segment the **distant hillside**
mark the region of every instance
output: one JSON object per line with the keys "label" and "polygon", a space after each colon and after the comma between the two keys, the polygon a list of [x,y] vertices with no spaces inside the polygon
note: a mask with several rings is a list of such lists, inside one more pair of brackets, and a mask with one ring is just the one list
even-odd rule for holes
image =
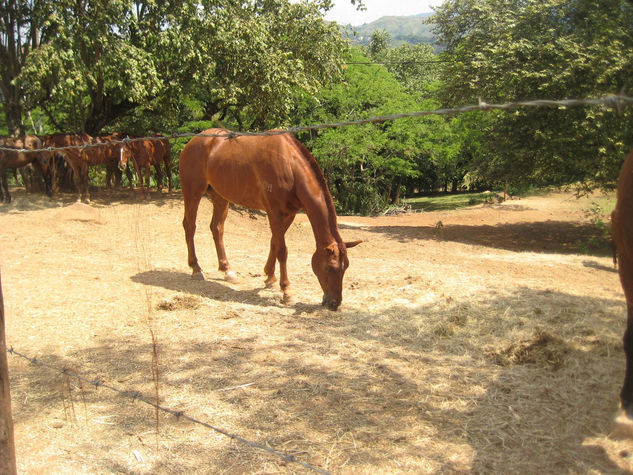
{"label": "distant hillside", "polygon": [[385,30],[391,35],[393,46],[398,46],[404,43],[414,44],[423,43],[433,44],[435,40],[434,36],[432,32],[433,25],[424,22],[433,13],[423,13],[418,15],[408,16],[384,16],[373,22],[354,27],[349,25],[345,28],[347,35],[352,42],[364,44],[368,44],[372,33],[377,30]]}

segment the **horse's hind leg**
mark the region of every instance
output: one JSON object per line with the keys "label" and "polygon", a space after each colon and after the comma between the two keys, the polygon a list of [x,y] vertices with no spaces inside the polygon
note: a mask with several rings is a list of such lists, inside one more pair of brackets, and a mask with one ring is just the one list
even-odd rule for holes
{"label": "horse's hind leg", "polygon": [[185,183],[182,187],[184,201],[184,213],[183,224],[188,252],[188,265],[193,269],[192,278],[196,280],[204,280],[205,278],[196,256],[195,249],[194,239],[196,228],[196,222],[198,207],[202,194],[192,192]]}
{"label": "horse's hind leg", "polygon": [[[4,200],[6,203],[10,203],[11,197],[9,193],[8,184],[8,178],[6,169],[3,169],[0,173],[1,176],[0,181],[0,202]],[[4,190],[4,196],[2,195]]]}
{"label": "horse's hind leg", "polygon": [[[267,277],[265,283],[266,288],[272,287],[277,280],[275,273],[275,268],[277,260],[277,254],[276,243],[277,241],[274,234],[271,238],[269,255],[266,264],[264,268],[264,272]],[[282,225],[281,229],[283,234],[285,235],[285,233],[292,223],[296,215],[291,215],[281,219]],[[272,223],[271,228],[272,230]]]}
{"label": "horse's hind leg", "polygon": [[[154,166],[156,174],[157,187],[157,191],[162,191],[163,187],[163,175],[161,166],[160,161],[154,161]],[[148,186],[149,188],[149,184],[148,182]]]}
{"label": "horse's hind leg", "polygon": [[628,315],[627,324],[627,328],[624,335],[623,341],[626,359],[626,368],[624,381],[620,396],[621,402],[621,406],[628,419],[633,420],[633,307],[627,303],[627,309]]}
{"label": "horse's hind leg", "polygon": [[224,227],[224,223],[228,214],[229,202],[209,187],[208,193],[213,203],[213,214],[210,227],[213,237],[218,259],[218,266],[219,270],[225,273],[225,280],[232,282],[237,282],[237,276],[231,269],[227,258],[223,241]]}
{"label": "horse's hind leg", "polygon": [[633,419],[633,263],[623,251],[619,257],[619,272],[621,281],[625,294],[627,305],[627,328],[624,335],[623,343],[626,359],[626,368],[624,381],[620,396],[622,408],[629,419]]}

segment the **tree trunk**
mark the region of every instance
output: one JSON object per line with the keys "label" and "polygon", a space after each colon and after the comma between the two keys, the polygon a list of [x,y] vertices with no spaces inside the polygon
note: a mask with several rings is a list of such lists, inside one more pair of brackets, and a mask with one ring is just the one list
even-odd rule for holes
{"label": "tree trunk", "polygon": [[5,117],[9,135],[16,136],[20,136],[25,135],[25,131],[22,119],[23,106],[19,97],[19,93],[15,87],[11,86],[8,88],[8,96],[4,105]]}

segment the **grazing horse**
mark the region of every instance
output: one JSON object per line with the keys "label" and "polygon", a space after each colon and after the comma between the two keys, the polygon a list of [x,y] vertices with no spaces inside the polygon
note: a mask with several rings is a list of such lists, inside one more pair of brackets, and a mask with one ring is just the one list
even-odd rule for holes
{"label": "grazing horse", "polygon": [[0,143],[4,147],[9,147],[16,150],[0,150],[0,201],[5,200],[8,204],[11,200],[11,196],[8,189],[8,184],[7,169],[17,169],[32,164],[38,169],[45,181],[45,188],[47,196],[52,196],[51,175],[51,152],[45,151],[31,152],[26,150],[20,151],[20,149],[42,149],[42,141],[36,136],[26,136],[23,138],[18,139],[10,137],[3,138]]}
{"label": "grazing horse", "polygon": [[[280,269],[280,285],[285,303],[291,303],[292,299],[286,266],[287,250],[284,236],[299,210],[304,209],[311,224],[316,243],[316,250],[312,257],[312,266],[324,293],[322,304],[335,311],[342,302],[342,279],[349,265],[347,250],[361,241],[346,243],[340,237],[333,201],[322,172],[312,154],[291,134],[264,136],[242,136],[238,138],[196,136],[187,143],[180,156],[179,168],[184,204],[184,216],[183,223],[188,251],[188,264],[193,270],[192,278],[204,280],[204,276],[197,260],[194,243],[197,211],[202,196],[207,193],[214,204],[211,227],[219,263],[219,270],[225,272],[225,278],[230,281],[235,279],[226,256],[223,240],[224,223],[230,202],[249,208],[266,211],[272,234],[269,254],[264,270],[267,277],[265,283],[268,288],[276,281],[275,266],[278,260]],[[229,134],[225,129],[210,129],[202,133],[206,135]]]}
{"label": "grazing horse", "polygon": [[[162,191],[163,181],[163,174],[161,168],[161,160],[164,164],[168,180],[168,188],[171,193],[172,189],[171,162],[171,144],[167,138],[160,138],[156,139],[135,140],[123,145],[120,150],[120,158],[119,167],[125,170],[130,158],[133,160],[137,175],[143,195],[146,196],[146,185],[148,192],[150,187],[150,165],[154,166],[156,173],[158,191]],[[142,170],[145,170],[145,183],[144,180]]]}
{"label": "grazing horse", "polygon": [[633,152],[631,152],[623,164],[618,181],[617,192],[617,201],[615,209],[612,214],[612,231],[615,244],[617,250],[618,270],[621,283],[625,295],[627,306],[627,327],[624,335],[623,342],[626,359],[626,367],[624,381],[620,396],[621,406],[628,419],[633,419]]}

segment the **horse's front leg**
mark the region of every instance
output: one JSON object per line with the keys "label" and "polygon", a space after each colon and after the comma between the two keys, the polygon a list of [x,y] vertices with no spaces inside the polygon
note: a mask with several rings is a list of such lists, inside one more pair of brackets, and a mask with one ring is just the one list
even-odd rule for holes
{"label": "horse's front leg", "polygon": [[269,254],[264,268],[264,272],[266,276],[265,285],[266,288],[271,288],[277,281],[275,274],[275,270],[277,258],[276,254],[275,243],[275,239],[271,238]]}
{"label": "horse's front leg", "polygon": [[145,182],[146,188],[143,189],[143,196],[144,200],[149,198],[150,190],[150,183],[151,169],[150,164],[148,161],[145,166]]}
{"label": "horse's front leg", "polygon": [[288,253],[285,241],[285,233],[295,218],[295,214],[285,216],[274,213],[269,213],[269,222],[272,234],[271,243],[271,247],[268,260],[265,269],[267,277],[266,284],[270,283],[270,285],[275,282],[274,269],[274,257],[279,262],[280,278],[279,282],[283,295],[282,302],[288,305],[293,305],[295,301],[291,291],[287,270],[287,259]]}
{"label": "horse's front leg", "polygon": [[89,165],[85,162],[81,162],[79,166],[78,175],[79,175],[78,179],[79,185],[78,187],[79,191],[79,200],[86,204],[90,204],[89,179]]}

